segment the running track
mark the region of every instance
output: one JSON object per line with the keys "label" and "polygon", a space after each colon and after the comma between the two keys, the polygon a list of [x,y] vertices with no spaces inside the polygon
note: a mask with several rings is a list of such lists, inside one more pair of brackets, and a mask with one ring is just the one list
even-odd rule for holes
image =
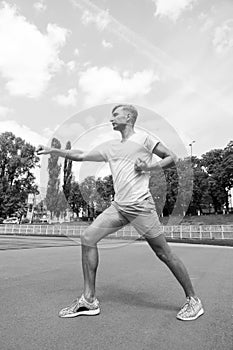
{"label": "running track", "polygon": [[232,282],[233,260],[233,248],[210,246],[171,244],[174,250],[186,264],[196,289],[203,300],[206,313],[196,321],[184,322],[176,320],[175,316],[184,299],[182,289],[167,269],[155,256],[143,241],[127,245],[121,241],[107,240],[100,250],[100,263],[97,282],[98,288],[98,296],[101,302],[102,312],[99,316],[68,319],[61,319],[56,316],[59,309],[67,305],[81,292],[82,286],[80,259],[80,247],[74,242],[67,239],[26,237],[25,238],[0,236],[0,297],[1,303],[0,350],[101,350],[202,350],[232,350],[232,303],[233,287]]}

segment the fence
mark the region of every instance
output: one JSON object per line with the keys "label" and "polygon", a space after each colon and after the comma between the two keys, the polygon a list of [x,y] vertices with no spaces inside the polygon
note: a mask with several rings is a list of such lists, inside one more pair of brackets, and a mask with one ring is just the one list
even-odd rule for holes
{"label": "fence", "polygon": [[[221,239],[219,240],[233,239],[233,225],[180,225],[178,226],[162,226],[162,230],[167,238],[176,239]],[[80,237],[81,233],[88,227],[86,226],[82,226],[61,225],[55,224],[57,225],[0,225],[0,235],[21,235],[25,236],[29,235],[44,236],[59,236],[76,237]],[[130,238],[135,239],[139,237],[139,235],[132,226],[125,226],[124,228],[110,235],[110,237],[117,238]]]}

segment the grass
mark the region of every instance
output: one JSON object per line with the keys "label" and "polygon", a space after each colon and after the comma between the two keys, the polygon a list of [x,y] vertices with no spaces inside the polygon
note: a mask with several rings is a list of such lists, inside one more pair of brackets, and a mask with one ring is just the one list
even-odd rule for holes
{"label": "grass", "polygon": [[[233,214],[224,214],[226,215],[220,214],[209,214],[211,215],[191,216],[186,216],[182,219],[181,224],[188,225],[233,225]],[[165,225],[168,221],[168,217],[163,217],[165,218],[161,218],[161,223]]]}
{"label": "grass", "polygon": [[[224,214],[226,215],[220,214],[213,214],[197,216],[186,216],[182,219],[181,224],[188,225],[233,225],[233,213],[229,214]],[[63,225],[76,225],[83,226],[88,225],[92,223],[92,221],[77,221],[73,222],[64,222]],[[169,217],[162,217],[164,218],[160,218],[161,224],[166,225],[168,221]]]}

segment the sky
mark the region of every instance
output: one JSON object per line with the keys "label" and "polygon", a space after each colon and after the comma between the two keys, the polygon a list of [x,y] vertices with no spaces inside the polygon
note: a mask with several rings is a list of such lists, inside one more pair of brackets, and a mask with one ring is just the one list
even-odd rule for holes
{"label": "sky", "polygon": [[[111,107],[116,103],[131,103],[142,107],[142,112],[149,110],[162,117],[183,141],[188,153],[192,150],[193,154],[199,156],[213,148],[224,148],[233,137],[233,11],[233,4],[232,0],[97,0],[68,0],[64,1],[50,0],[12,0],[0,1],[0,132],[11,131],[36,146],[40,144],[48,144],[53,136],[60,133],[63,144],[70,139],[77,141],[85,129],[84,124],[91,128],[99,123],[108,123]],[[95,114],[98,105],[105,105],[104,115]],[[141,126],[147,117],[140,114]],[[91,133],[93,139],[98,136]]]}

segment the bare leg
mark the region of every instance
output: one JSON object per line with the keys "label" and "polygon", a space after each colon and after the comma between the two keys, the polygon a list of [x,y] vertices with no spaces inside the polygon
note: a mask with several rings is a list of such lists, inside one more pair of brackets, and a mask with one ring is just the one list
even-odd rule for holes
{"label": "bare leg", "polygon": [[163,234],[155,238],[146,239],[148,243],[159,259],[165,263],[176,278],[184,290],[186,297],[195,297],[195,294],[194,289],[187,270],[183,263],[171,250],[165,239],[164,235]]}
{"label": "bare leg", "polygon": [[110,234],[115,232],[121,228],[129,221],[123,217],[116,209],[114,206],[111,206],[98,216],[96,220],[86,229],[81,238],[82,246],[82,263],[84,282],[84,289],[83,293],[86,300],[92,302],[95,298],[95,294],[96,274],[98,266],[99,261],[97,244],[101,239]]}
{"label": "bare leg", "polygon": [[82,244],[82,264],[84,280],[84,295],[85,299],[91,302],[95,299],[95,288],[96,274],[99,260],[98,255],[98,250],[97,246],[90,246]]}

